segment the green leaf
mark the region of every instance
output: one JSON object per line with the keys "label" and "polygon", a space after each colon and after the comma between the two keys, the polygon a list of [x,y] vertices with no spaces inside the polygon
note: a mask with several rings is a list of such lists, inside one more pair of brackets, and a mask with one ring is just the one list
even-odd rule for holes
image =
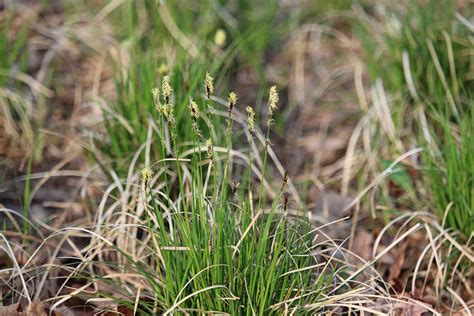
{"label": "green leaf", "polygon": [[[406,191],[410,191],[414,190],[413,183],[412,179],[406,168],[402,164],[401,166],[400,164],[395,166],[392,173],[390,174],[388,178],[394,183],[398,186],[402,188]],[[388,168],[393,162],[394,161],[386,160],[382,160],[381,165],[384,170]]]}

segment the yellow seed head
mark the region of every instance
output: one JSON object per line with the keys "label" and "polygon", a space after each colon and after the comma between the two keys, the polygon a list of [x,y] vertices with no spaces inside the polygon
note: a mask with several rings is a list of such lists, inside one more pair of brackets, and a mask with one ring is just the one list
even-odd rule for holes
{"label": "yellow seed head", "polygon": [[159,88],[156,87],[152,89],[152,92],[154,103],[157,109],[158,113],[162,112],[161,111],[160,94]]}
{"label": "yellow seed head", "polygon": [[269,113],[273,114],[273,111],[277,109],[277,104],[279,100],[278,92],[277,91],[276,86],[272,86],[270,89],[269,94]]}
{"label": "yellow seed head", "polygon": [[195,121],[193,121],[192,124],[192,130],[195,135],[197,138],[201,138],[202,137],[202,133],[197,122]]}
{"label": "yellow seed head", "polygon": [[170,103],[166,103],[168,104],[164,104],[161,108],[163,114],[169,123],[171,125],[173,125],[175,123],[174,112],[174,105]]}
{"label": "yellow seed head", "polygon": [[252,107],[247,105],[246,110],[248,114],[248,125],[250,132],[252,132],[253,134],[254,128],[254,121],[255,113]]}
{"label": "yellow seed head", "polygon": [[202,137],[202,134],[198,124],[197,119],[198,119],[200,114],[198,105],[190,98],[190,102],[189,107],[191,113],[192,121],[192,129],[194,133],[198,138]]}
{"label": "yellow seed head", "polygon": [[213,84],[214,79],[212,78],[208,72],[206,73],[205,82],[205,86],[206,94],[207,98],[210,98],[214,93],[214,82]]}
{"label": "yellow seed head", "polygon": [[192,118],[195,119],[199,118],[199,116],[200,114],[198,105],[190,98],[189,110],[190,108]]}
{"label": "yellow seed head", "polygon": [[216,45],[216,46],[220,47],[224,46],[226,42],[227,36],[226,32],[222,29],[218,29],[215,34],[214,41]]}
{"label": "yellow seed head", "polygon": [[214,158],[214,149],[212,141],[212,139],[208,139],[206,142],[207,151],[207,155],[210,160],[213,160]]}
{"label": "yellow seed head", "polygon": [[153,171],[148,167],[144,167],[141,171],[141,179],[143,183],[147,183],[152,179],[153,175]]}
{"label": "yellow seed head", "polygon": [[169,76],[164,76],[162,82],[162,93],[165,99],[165,103],[169,103],[170,102],[170,98],[173,91],[173,90],[169,83]]}
{"label": "yellow seed head", "polygon": [[170,104],[164,104],[162,108],[162,112],[166,119],[169,119],[169,117],[171,109],[169,105]]}
{"label": "yellow seed head", "polygon": [[228,108],[229,112],[231,112],[236,104],[238,99],[237,94],[234,92],[230,92],[230,93],[228,97]]}
{"label": "yellow seed head", "polygon": [[169,72],[169,68],[167,64],[165,63],[161,63],[158,69],[158,73],[161,75],[164,75],[168,73]]}

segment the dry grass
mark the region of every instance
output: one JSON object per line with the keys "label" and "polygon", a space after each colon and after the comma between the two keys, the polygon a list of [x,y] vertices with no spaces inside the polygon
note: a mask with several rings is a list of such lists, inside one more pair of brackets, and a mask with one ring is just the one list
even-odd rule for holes
{"label": "dry grass", "polygon": [[[141,22],[116,25],[117,17],[125,5],[122,1],[113,1],[95,11],[77,5],[73,10],[56,13],[39,5],[0,11],[0,23],[11,13],[13,26],[27,24],[31,30],[24,44],[37,60],[35,65],[18,72],[0,68],[0,117],[0,211],[3,219],[0,264],[2,302],[11,314],[18,313],[18,304],[42,309],[67,314],[81,311],[132,314],[159,312],[166,314],[212,312],[211,307],[258,315],[272,311],[282,314],[341,313],[418,315],[422,313],[471,315],[473,309],[472,238],[447,225],[447,216],[456,211],[452,203],[435,216],[429,186],[423,176],[426,147],[442,150],[432,129],[432,117],[423,103],[424,94],[407,51],[400,56],[406,92],[417,106],[402,101],[386,78],[371,82],[359,39],[349,29],[353,19],[374,30],[373,42],[383,46],[387,26],[355,5],[350,11],[335,11],[294,21],[301,24],[286,39],[281,53],[266,53],[271,64],[255,66],[249,45],[255,39],[265,43],[271,36],[259,33],[248,39],[239,32],[247,27],[232,17],[232,9],[220,5],[210,11],[224,18],[235,45],[226,50],[189,33],[189,27],[166,4],[154,12],[144,5],[136,7]],[[311,228],[298,235],[297,241],[309,239],[302,255],[284,247],[281,262],[296,262],[306,255],[309,264],[264,273],[282,278],[311,280],[311,290],[298,283],[276,300],[266,299],[266,291],[252,297],[251,277],[242,284],[226,279],[230,272],[219,274],[227,259],[195,263],[185,257],[212,258],[219,202],[232,207],[235,214],[220,214],[234,225],[227,227],[238,237],[226,240],[224,255],[229,253],[236,268],[244,260],[249,238],[268,235],[268,266],[279,244],[277,230],[268,233],[265,220],[274,216],[289,224],[287,233],[306,221]],[[201,128],[211,137],[213,158],[207,156],[210,146],[178,124],[176,132],[154,113],[140,111],[143,101],[152,99],[150,91],[137,91],[148,98],[133,98],[135,86],[124,92],[114,86],[114,77],[126,83],[134,80],[137,50],[146,66],[152,49],[159,50],[151,66],[164,59],[177,93],[172,99],[180,113],[180,101],[193,94],[203,112]],[[275,117],[275,131],[262,132],[257,125],[266,126],[268,110],[261,92],[255,97],[241,82],[263,77],[286,89]],[[208,62],[208,50],[224,62],[212,64],[236,73],[218,73],[216,95],[204,97],[202,85],[186,65],[193,60],[199,69]],[[193,213],[196,204],[203,207],[199,215],[209,221],[198,228],[210,235],[209,248],[177,242],[187,231],[179,219]],[[240,101],[230,115],[222,91],[227,82],[238,90],[248,90],[238,98],[256,104],[257,120],[255,130],[250,129]],[[97,143],[108,144],[114,129],[122,129],[133,142],[132,151],[114,157]],[[451,90],[451,79],[436,61],[432,72],[439,76],[450,105],[460,101],[461,81]],[[134,121],[116,109],[116,101],[137,102],[139,117]],[[165,266],[181,255],[181,263],[196,264],[192,275],[180,278],[179,264],[170,268]],[[153,44],[154,18],[162,19],[166,40]],[[142,166],[152,167],[153,175],[146,185],[140,180]],[[336,198],[343,202],[317,202],[329,191],[337,191]],[[133,25],[127,40],[118,32],[128,24]],[[238,300],[251,303],[242,309],[229,309]],[[229,145],[228,128],[235,133],[236,143]],[[433,59],[440,53],[432,45],[427,48]],[[239,194],[222,195],[234,185]],[[221,279],[203,283],[203,275]],[[457,19],[469,26],[469,22],[458,12]],[[167,291],[173,282],[177,284],[175,292]],[[208,111],[201,108],[210,104],[216,109]],[[52,194],[62,187],[67,194]],[[220,304],[207,298],[218,295]],[[235,67],[240,61],[253,66]],[[183,69],[183,83],[176,76]]]}

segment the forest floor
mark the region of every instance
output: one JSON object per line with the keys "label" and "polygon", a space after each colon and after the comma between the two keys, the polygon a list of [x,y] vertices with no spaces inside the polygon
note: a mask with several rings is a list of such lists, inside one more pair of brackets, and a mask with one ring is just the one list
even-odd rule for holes
{"label": "forest floor", "polygon": [[0,315],[256,314],[471,315],[474,311],[473,237],[474,213],[474,5],[468,1],[324,1],[293,1],[269,0],[258,6],[252,1],[53,1],[0,1],[0,208],[2,221],[0,257]]}

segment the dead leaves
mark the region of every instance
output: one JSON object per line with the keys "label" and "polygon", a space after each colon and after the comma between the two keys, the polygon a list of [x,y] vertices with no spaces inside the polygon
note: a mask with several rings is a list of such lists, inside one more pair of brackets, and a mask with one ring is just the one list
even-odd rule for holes
{"label": "dead leaves", "polygon": [[431,306],[428,306],[424,303],[417,301],[413,304],[406,304],[402,310],[401,315],[408,316],[421,316],[428,315],[424,313],[427,313],[432,314],[428,308],[426,308]]}
{"label": "dead leaves", "polygon": [[374,239],[373,234],[370,233],[366,230],[359,230],[355,235],[354,242],[353,240],[352,247],[352,252],[353,252],[366,261],[369,261],[372,257],[372,250]]}
{"label": "dead leaves", "polygon": [[21,305],[17,303],[18,304],[14,304],[6,306],[0,306],[0,316],[18,316],[23,315],[23,310]]}
{"label": "dead leaves", "polygon": [[46,309],[44,305],[41,301],[32,301],[28,306],[26,312],[24,311],[23,306],[19,303],[14,304],[6,306],[0,306],[0,316],[47,316]]}
{"label": "dead leaves", "polygon": [[0,306],[0,316],[44,316],[51,315],[55,316],[74,315],[92,316],[92,315],[115,316],[119,315],[128,316],[136,315],[135,314],[134,310],[124,305],[117,305],[105,306],[105,305],[98,309],[91,306],[87,308],[88,304],[84,301],[76,301],[72,300],[69,304],[60,307],[58,310],[52,311],[41,301],[34,301],[29,304],[25,310],[23,305],[19,303],[12,304],[7,306]]}

